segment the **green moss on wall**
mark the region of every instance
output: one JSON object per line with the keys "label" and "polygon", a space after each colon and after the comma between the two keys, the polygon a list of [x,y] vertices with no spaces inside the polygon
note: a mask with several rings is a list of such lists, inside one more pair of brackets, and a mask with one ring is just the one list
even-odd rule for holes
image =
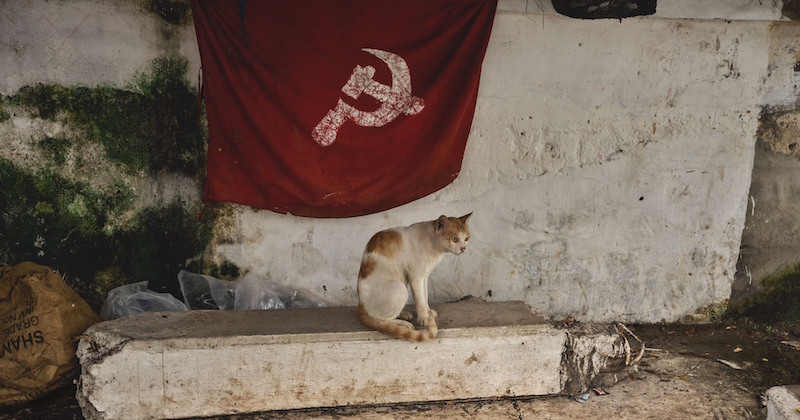
{"label": "green moss on wall", "polygon": [[238,280],[241,274],[239,267],[227,260],[219,264],[210,261],[200,260],[195,260],[187,268],[188,271],[205,274],[225,280],[232,281]]}
{"label": "green moss on wall", "polygon": [[0,158],[0,185],[4,186],[4,197],[9,199],[0,201],[0,213],[3,222],[0,228],[0,260],[11,263],[30,260],[56,268],[65,275],[72,286],[97,309],[110,289],[124,283],[157,279],[171,280],[194,257],[202,254],[211,236],[210,221],[198,222],[199,204],[188,209],[176,202],[165,207],[144,209],[135,216],[130,229],[109,232],[104,228],[111,218],[129,209],[130,197],[128,192],[116,196],[100,195],[84,184],[70,182],[46,170],[33,175],[21,171],[8,161]]}
{"label": "green moss on wall", "polygon": [[789,322],[800,321],[800,262],[782,271],[760,280],[761,291],[752,294],[744,298],[729,308],[729,315],[733,317],[745,317],[760,322]]}
{"label": "green moss on wall", "polygon": [[179,203],[174,203],[166,207],[146,209],[140,213],[135,224],[136,228],[119,235],[120,243],[126,248],[127,258],[121,264],[123,271],[138,279],[156,279],[166,275],[171,279],[176,277],[180,270],[186,268],[188,260],[204,251],[211,237],[211,231],[208,220],[201,222],[196,219],[201,208],[195,207],[196,213],[190,213]]}
{"label": "green moss on wall", "polygon": [[[199,267],[209,267],[201,260],[212,235],[211,218],[197,221],[203,204],[176,198],[143,204],[142,193],[155,178],[188,177],[202,185],[205,172],[205,142],[197,101],[197,92],[187,81],[187,62],[183,57],[164,56],[158,58],[125,89],[109,87],[68,87],[51,84],[28,85],[0,102],[0,114],[13,107],[15,115],[54,121],[67,128],[50,135],[12,134],[14,141],[36,150],[39,161],[14,162],[8,158],[0,158],[0,218],[0,263],[14,264],[28,260],[51,266],[64,274],[66,279],[95,309],[99,309],[109,289],[125,283],[156,280],[171,281],[191,262],[200,261]],[[74,157],[87,150],[100,150],[100,157]],[[0,124],[12,118],[9,114]]]}
{"label": "green moss on wall", "polygon": [[54,162],[58,165],[62,165],[66,163],[66,155],[71,145],[71,141],[64,137],[46,137],[39,141],[38,144],[39,148],[44,151],[46,157]]}
{"label": "green moss on wall", "polygon": [[15,95],[8,98],[9,103],[28,109],[32,116],[54,121],[65,115],[69,123],[83,129],[91,139],[104,147],[107,157],[124,165],[132,174],[142,170],[152,173],[177,171],[193,177],[202,175],[205,163],[205,156],[203,132],[199,123],[199,113],[196,89],[189,84],[186,77],[189,62],[183,57],[166,55],[154,60],[149,71],[139,75],[129,90],[107,87],[67,87],[50,84],[40,84],[22,87]]}
{"label": "green moss on wall", "polygon": [[730,301],[727,299],[723,301],[715,304],[705,306],[697,309],[694,313],[683,318],[681,321],[687,323],[713,323],[718,322],[725,318],[729,307]]}
{"label": "green moss on wall", "polygon": [[107,220],[126,208],[127,196],[109,197],[99,195],[85,184],[70,182],[48,170],[43,170],[33,174],[22,171],[7,160],[0,158],[0,183],[3,187],[4,200],[0,200],[0,213],[3,222],[0,226],[0,262],[16,263],[27,260],[34,261],[57,268],[74,280],[73,284],[84,297],[96,304],[98,298],[91,284],[95,271],[114,263],[119,252],[117,242],[103,233],[102,228]]}

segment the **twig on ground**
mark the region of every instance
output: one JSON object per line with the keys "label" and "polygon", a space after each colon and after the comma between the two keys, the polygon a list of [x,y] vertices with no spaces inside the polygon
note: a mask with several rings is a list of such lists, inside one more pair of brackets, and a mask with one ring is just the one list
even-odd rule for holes
{"label": "twig on ground", "polygon": [[[622,339],[622,349],[624,350],[624,354],[618,354],[615,349],[614,354],[608,354],[601,351],[595,347],[595,351],[600,355],[604,357],[618,359],[625,359],[624,366],[631,366],[637,364],[643,356],[646,348],[644,342],[632,332],[622,323],[617,323],[616,328],[619,335]],[[641,346],[636,356],[631,360],[631,347],[628,339],[625,333],[627,333],[639,342]],[[652,349],[653,350],[663,351],[664,350]]]}

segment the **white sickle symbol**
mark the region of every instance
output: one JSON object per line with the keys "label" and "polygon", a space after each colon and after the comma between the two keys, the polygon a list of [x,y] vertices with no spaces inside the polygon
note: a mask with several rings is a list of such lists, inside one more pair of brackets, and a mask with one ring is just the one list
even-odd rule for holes
{"label": "white sickle symbol", "polygon": [[371,66],[362,67],[357,65],[353,71],[347,83],[343,87],[341,91],[356,100],[363,93],[368,94],[382,103],[376,111],[368,112],[359,110],[339,99],[335,108],[328,111],[327,115],[317,124],[312,133],[313,139],[322,146],[329,146],[335,141],[339,128],[349,119],[359,126],[370,127],[381,127],[392,121],[402,113],[406,115],[415,115],[422,111],[424,107],[423,99],[411,95],[411,79],[409,69],[404,59],[393,53],[381,50],[364,48],[362,50],[376,56],[387,64],[392,74],[392,86],[387,86],[374,81],[375,68]]}

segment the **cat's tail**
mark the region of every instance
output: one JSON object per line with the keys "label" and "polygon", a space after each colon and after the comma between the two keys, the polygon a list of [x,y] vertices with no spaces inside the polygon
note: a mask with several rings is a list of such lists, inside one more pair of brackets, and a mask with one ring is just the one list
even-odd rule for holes
{"label": "cat's tail", "polygon": [[421,342],[435,338],[438,332],[438,328],[434,316],[428,316],[428,330],[415,330],[403,325],[389,321],[381,320],[373,317],[368,314],[361,304],[359,307],[359,317],[362,323],[369,328],[390,336],[414,342]]}

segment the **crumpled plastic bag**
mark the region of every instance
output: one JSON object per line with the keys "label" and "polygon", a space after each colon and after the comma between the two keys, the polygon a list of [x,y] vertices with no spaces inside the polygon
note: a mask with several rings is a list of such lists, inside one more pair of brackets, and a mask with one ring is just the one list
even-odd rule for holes
{"label": "crumpled plastic bag", "polygon": [[327,306],[323,300],[308,290],[280,284],[266,277],[251,272],[235,282],[222,280],[211,276],[193,273],[183,270],[177,276],[184,299],[183,303],[168,293],[158,293],[147,289],[147,281],[118,287],[110,291],[101,311],[101,316],[105,321],[143,312],[211,309],[230,310],[260,310],[294,308],[322,307]]}
{"label": "crumpled plastic bag", "polygon": [[247,274],[236,283],[234,310],[274,309],[293,308],[310,308],[327,306],[323,300],[308,290],[278,283],[252,272]]}
{"label": "crumpled plastic bag", "polygon": [[234,309],[234,300],[236,283],[219,279],[212,276],[193,273],[182,269],[178,274],[178,281],[180,285],[181,292],[184,297],[184,302],[189,309],[197,310],[202,309],[214,309],[227,310]]}
{"label": "crumpled plastic bag", "polygon": [[109,320],[144,312],[188,310],[189,308],[185,304],[168,293],[158,293],[147,288],[147,281],[129,284],[112,289],[107,296],[101,309],[100,316],[105,320]]}
{"label": "crumpled plastic bag", "polygon": [[237,282],[235,291],[234,310],[283,309],[287,307],[283,300],[276,289],[274,284],[270,284],[265,278],[251,272],[247,274]]}

